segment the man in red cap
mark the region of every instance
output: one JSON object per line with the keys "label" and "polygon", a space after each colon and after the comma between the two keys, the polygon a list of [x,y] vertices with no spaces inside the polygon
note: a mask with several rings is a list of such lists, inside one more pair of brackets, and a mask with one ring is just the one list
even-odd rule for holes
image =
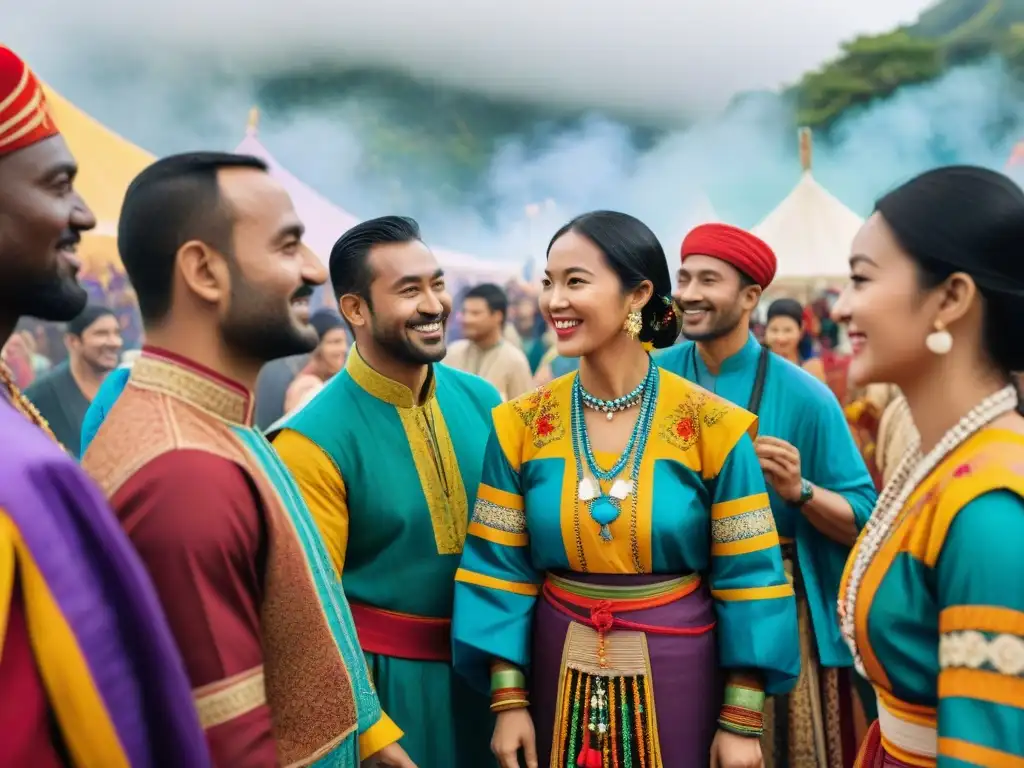
{"label": "man in red cap", "polygon": [[[839,634],[835,608],[840,580],[849,549],[874,508],[876,490],[836,398],[826,386],[808,372],[763,348],[749,330],[750,317],[776,273],[777,258],[766,242],[739,228],[723,224],[705,224],[691,231],[682,243],[677,298],[684,311],[683,333],[687,340],[659,355],[658,364],[759,415],[756,448],[769,490],[770,500],[788,568],[792,567],[800,612],[802,671],[796,690],[766,704],[762,747],[769,762],[777,767],[822,768],[851,764],[856,745],[852,743],[852,659]],[[735,519],[732,527],[738,540],[746,537]]]}
{"label": "man in red cap", "polygon": [[[63,766],[209,766],[209,757],[183,667],[147,575],[98,490],[56,442],[43,419],[14,385],[9,372],[0,367],[0,598],[0,765],[40,768]],[[82,232],[96,225],[93,215],[73,187],[77,166],[48,112],[42,87],[22,60],[7,48],[0,46],[0,346],[9,338],[21,314],[52,321],[70,321],[83,310],[88,295],[76,280],[75,248]]]}

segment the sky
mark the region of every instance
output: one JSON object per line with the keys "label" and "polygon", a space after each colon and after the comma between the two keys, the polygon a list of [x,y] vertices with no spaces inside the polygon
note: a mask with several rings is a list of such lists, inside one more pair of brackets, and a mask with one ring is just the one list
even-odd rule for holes
{"label": "sky", "polygon": [[[241,138],[246,116],[254,101],[250,74],[337,64],[389,68],[488,94],[580,108],[586,115],[537,146],[513,135],[503,139],[480,178],[479,198],[433,204],[422,199],[447,183],[446,168],[417,168],[402,180],[367,169],[368,152],[355,114],[374,116],[375,105],[346,97],[293,109],[282,119],[261,121],[259,140],[295,175],[359,218],[396,213],[418,217],[429,243],[497,259],[542,259],[549,236],[570,217],[587,210],[616,207],[649,223],[671,254],[686,231],[713,210],[717,219],[752,228],[780,202],[800,178],[796,136],[788,108],[777,98],[751,99],[723,114],[721,109],[736,92],[780,88],[837,55],[841,41],[913,21],[928,4],[925,0],[701,0],[591,0],[414,2],[410,0],[178,0],[173,7],[127,0],[35,0],[34,4],[0,0],[4,42],[19,51],[57,89],[120,133],[157,154],[201,148],[232,149]],[[1024,136],[1024,103],[1019,88],[996,60],[951,71],[935,82],[902,89],[893,97],[847,113],[828,137],[815,136],[814,175],[832,194],[863,217],[879,195],[927,168],[950,163],[972,163],[1001,169],[1014,143]],[[650,147],[637,150],[622,114],[678,125]],[[396,181],[426,192],[416,203],[395,202]]]}
{"label": "sky", "polygon": [[661,117],[721,108],[736,91],[777,88],[836,55],[840,43],[861,33],[875,33],[912,20],[929,4],[926,0],[861,0],[843,3],[818,0],[525,0],[499,3],[493,0],[184,0],[171,4],[116,0],[40,0],[30,3],[0,0],[6,42],[41,62],[68,55],[74,39],[105,47],[109,43],[159,56],[169,69],[199,53],[216,55],[229,65],[271,68],[303,67],[316,59],[349,64],[383,65],[492,94],[582,106],[637,111]]}

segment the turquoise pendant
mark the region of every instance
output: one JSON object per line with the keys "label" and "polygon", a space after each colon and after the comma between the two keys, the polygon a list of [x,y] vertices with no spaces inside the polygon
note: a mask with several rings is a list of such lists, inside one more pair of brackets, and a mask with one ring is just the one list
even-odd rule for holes
{"label": "turquoise pendant", "polygon": [[620,516],[620,510],[619,506],[613,498],[607,495],[601,495],[592,501],[590,507],[590,514],[593,520],[601,526],[600,534],[602,539],[609,542],[612,538],[609,525],[613,522]]}

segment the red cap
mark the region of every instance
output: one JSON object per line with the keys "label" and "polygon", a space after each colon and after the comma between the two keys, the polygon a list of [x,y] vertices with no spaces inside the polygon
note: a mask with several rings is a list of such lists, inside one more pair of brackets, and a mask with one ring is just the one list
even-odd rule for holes
{"label": "red cap", "polygon": [[681,258],[684,262],[689,255],[702,255],[714,257],[730,264],[748,276],[763,288],[767,288],[774,278],[777,267],[777,259],[771,247],[758,237],[740,228],[725,224],[711,223],[701,225],[692,230],[684,239],[681,248]]}
{"label": "red cap", "polygon": [[44,94],[39,82],[23,60],[8,48],[0,45],[0,156],[6,155],[58,134],[58,130],[48,110]]}

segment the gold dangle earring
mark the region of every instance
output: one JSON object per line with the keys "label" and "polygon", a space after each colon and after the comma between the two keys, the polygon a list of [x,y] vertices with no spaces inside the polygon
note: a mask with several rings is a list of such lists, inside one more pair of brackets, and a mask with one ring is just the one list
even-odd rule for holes
{"label": "gold dangle earring", "polygon": [[642,317],[639,311],[634,310],[628,314],[623,326],[623,329],[628,336],[634,340],[638,338],[642,329]]}

